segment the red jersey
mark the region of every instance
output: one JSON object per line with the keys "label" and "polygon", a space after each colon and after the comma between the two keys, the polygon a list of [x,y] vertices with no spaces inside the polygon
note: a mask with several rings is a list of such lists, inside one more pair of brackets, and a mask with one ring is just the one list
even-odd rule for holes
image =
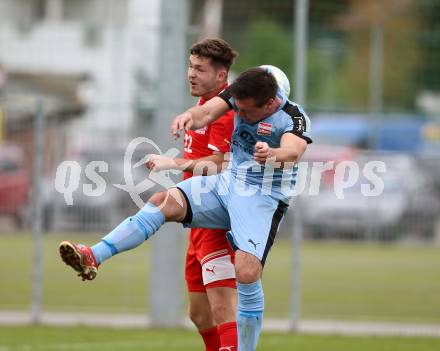
{"label": "red jersey", "polygon": [[[223,287],[236,288],[234,264],[234,253],[226,237],[226,231],[222,229],[191,228],[189,236],[189,246],[187,252],[185,271],[185,276],[189,292],[206,292],[206,288]],[[230,110],[214,122],[207,126],[195,131],[190,130],[185,132],[184,139],[184,158],[189,159],[197,159],[212,155],[214,151],[225,153],[230,151],[230,145],[232,134],[234,127],[234,112]],[[221,271],[213,275],[209,273],[216,265],[224,268]],[[190,178],[193,172],[184,172],[184,179]],[[202,105],[208,100],[200,99],[197,105]]]}
{"label": "red jersey", "polygon": [[[198,130],[191,130],[185,131],[184,138],[184,158],[189,159],[197,159],[212,155],[214,151],[224,153],[229,152],[232,133],[234,128],[234,111],[230,110],[223,115],[218,119],[212,123]],[[184,172],[184,179],[190,178],[192,176],[192,172]],[[199,106],[204,104],[208,100],[200,99],[198,103]]]}

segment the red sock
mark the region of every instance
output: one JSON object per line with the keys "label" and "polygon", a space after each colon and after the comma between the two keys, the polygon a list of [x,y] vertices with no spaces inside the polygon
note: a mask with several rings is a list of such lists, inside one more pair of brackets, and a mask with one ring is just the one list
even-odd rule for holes
{"label": "red sock", "polygon": [[205,351],[218,351],[220,347],[220,340],[218,331],[216,326],[211,328],[206,329],[202,330],[198,330],[203,339],[206,347]]}
{"label": "red sock", "polygon": [[238,346],[237,335],[237,326],[236,322],[230,322],[219,325],[217,328],[218,328],[218,332],[220,339],[220,350],[231,351],[237,351]]}

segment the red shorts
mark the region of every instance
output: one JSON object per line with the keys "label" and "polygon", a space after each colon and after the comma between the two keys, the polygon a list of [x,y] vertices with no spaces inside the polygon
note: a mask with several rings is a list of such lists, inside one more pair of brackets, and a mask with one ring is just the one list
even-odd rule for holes
{"label": "red shorts", "polygon": [[226,230],[199,228],[192,228],[189,237],[189,244],[186,259],[185,276],[189,292],[205,292],[206,288],[219,287],[227,287],[236,288],[234,261],[234,252],[226,237]]}

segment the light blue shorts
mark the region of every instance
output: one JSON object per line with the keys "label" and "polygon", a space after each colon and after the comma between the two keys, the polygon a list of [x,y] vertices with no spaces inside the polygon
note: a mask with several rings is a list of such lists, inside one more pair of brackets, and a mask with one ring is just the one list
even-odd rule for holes
{"label": "light blue shorts", "polygon": [[272,246],[281,221],[287,209],[288,205],[266,194],[262,194],[258,191],[251,195],[247,194],[237,183],[232,175],[227,171],[216,175],[193,177],[175,185],[184,193],[188,204],[188,213],[183,223],[185,227],[230,229],[234,245],[239,249],[255,256],[261,261],[263,265]]}

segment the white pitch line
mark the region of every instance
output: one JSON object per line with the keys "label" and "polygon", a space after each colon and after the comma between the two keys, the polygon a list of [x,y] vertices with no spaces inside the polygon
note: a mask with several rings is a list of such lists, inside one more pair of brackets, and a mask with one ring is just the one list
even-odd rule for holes
{"label": "white pitch line", "polygon": [[[394,335],[405,336],[421,336],[440,337],[440,324],[421,324],[399,323],[373,322],[330,320],[301,320],[298,326],[297,332],[309,334],[328,334],[351,335],[375,335],[388,336]],[[134,314],[78,313],[50,312],[43,312],[41,318],[41,324],[55,326],[74,326],[78,325],[101,326],[120,328],[143,328],[151,326],[151,321],[146,315]],[[31,325],[31,320],[30,313],[25,311],[0,311],[0,325]],[[290,331],[290,322],[286,319],[275,319],[265,318],[263,327],[264,331],[286,332]],[[181,326],[185,328],[194,329],[192,323],[186,318],[182,317],[182,321]]]}

